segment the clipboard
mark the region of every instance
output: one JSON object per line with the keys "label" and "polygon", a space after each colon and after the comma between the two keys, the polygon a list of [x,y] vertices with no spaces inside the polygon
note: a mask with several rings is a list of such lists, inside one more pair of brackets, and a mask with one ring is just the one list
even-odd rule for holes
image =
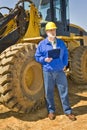
{"label": "clipboard", "polygon": [[48,56],[49,58],[53,58],[54,59],[59,58],[60,54],[60,49],[53,49],[48,51]]}

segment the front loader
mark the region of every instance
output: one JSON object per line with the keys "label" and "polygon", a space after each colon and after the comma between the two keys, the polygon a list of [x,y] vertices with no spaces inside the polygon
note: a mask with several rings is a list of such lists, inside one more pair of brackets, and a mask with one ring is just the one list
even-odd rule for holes
{"label": "front loader", "polygon": [[46,37],[45,30],[45,26],[48,21],[53,21],[58,26],[57,33],[57,37],[63,39],[66,44],[69,51],[69,65],[68,65],[70,77],[76,82],[78,83],[85,84],[87,83],[87,71],[86,67],[87,63],[87,48],[86,46],[87,32],[80,27],[76,26],[77,25],[70,24],[68,12],[68,8],[69,2],[68,0],[21,0],[16,4],[14,9],[8,9],[10,10],[8,15],[3,15],[1,12],[0,19],[0,73],[0,101],[11,110],[22,113],[29,113],[38,109],[43,106],[45,102],[43,78],[41,65],[35,61],[34,56],[36,49],[37,46],[39,42],[40,41]]}

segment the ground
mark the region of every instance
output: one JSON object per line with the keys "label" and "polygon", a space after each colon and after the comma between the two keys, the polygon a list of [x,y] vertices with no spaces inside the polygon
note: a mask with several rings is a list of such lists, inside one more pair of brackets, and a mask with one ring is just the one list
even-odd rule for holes
{"label": "ground", "polygon": [[7,108],[1,104],[0,105],[0,130],[87,130],[87,85],[78,85],[73,82],[69,79],[68,78],[69,86],[69,97],[71,106],[77,118],[77,120],[76,121],[72,121],[67,118],[63,113],[61,105],[59,98],[59,95],[58,97],[56,92],[55,94],[55,98],[56,110],[56,119],[54,120],[49,120],[49,118],[47,116],[47,112],[46,107],[41,108],[41,109],[36,112],[29,114],[19,114],[11,111]]}

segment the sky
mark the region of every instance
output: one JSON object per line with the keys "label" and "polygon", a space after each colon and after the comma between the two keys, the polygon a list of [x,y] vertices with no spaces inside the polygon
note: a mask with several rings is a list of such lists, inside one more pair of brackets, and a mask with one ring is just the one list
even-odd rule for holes
{"label": "sky", "polygon": [[[87,31],[87,15],[86,17],[87,13],[86,15],[87,11],[87,0],[69,0],[69,4],[70,18],[70,23],[75,24],[81,27]],[[13,8],[18,0],[0,0],[0,7],[4,6],[11,7]]]}
{"label": "sky", "polygon": [[70,16],[70,23],[72,23],[80,26],[87,31],[87,13],[86,15],[87,11],[87,0],[69,0],[69,4]]}

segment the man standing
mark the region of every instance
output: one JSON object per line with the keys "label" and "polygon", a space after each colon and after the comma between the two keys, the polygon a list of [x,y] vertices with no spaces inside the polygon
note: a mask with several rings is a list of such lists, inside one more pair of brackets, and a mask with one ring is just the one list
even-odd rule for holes
{"label": "man standing", "polygon": [[[46,25],[45,29],[47,36],[47,38],[41,41],[38,46],[36,51],[35,56],[36,61],[42,64],[43,72],[44,83],[45,89],[45,93],[47,105],[48,115],[49,119],[53,120],[54,118],[55,120],[55,113],[54,96],[54,88],[56,83],[58,89],[62,105],[63,109],[64,112],[67,117],[73,121],[77,119],[76,118],[72,113],[72,112],[71,108],[69,104],[68,93],[68,87],[66,75],[65,76],[64,70],[66,67],[68,63],[68,51],[65,44],[62,40],[56,38],[56,30],[57,28],[54,22],[48,22]],[[53,56],[51,57],[50,58],[49,52],[52,51]],[[55,53],[55,58],[54,56]]]}

